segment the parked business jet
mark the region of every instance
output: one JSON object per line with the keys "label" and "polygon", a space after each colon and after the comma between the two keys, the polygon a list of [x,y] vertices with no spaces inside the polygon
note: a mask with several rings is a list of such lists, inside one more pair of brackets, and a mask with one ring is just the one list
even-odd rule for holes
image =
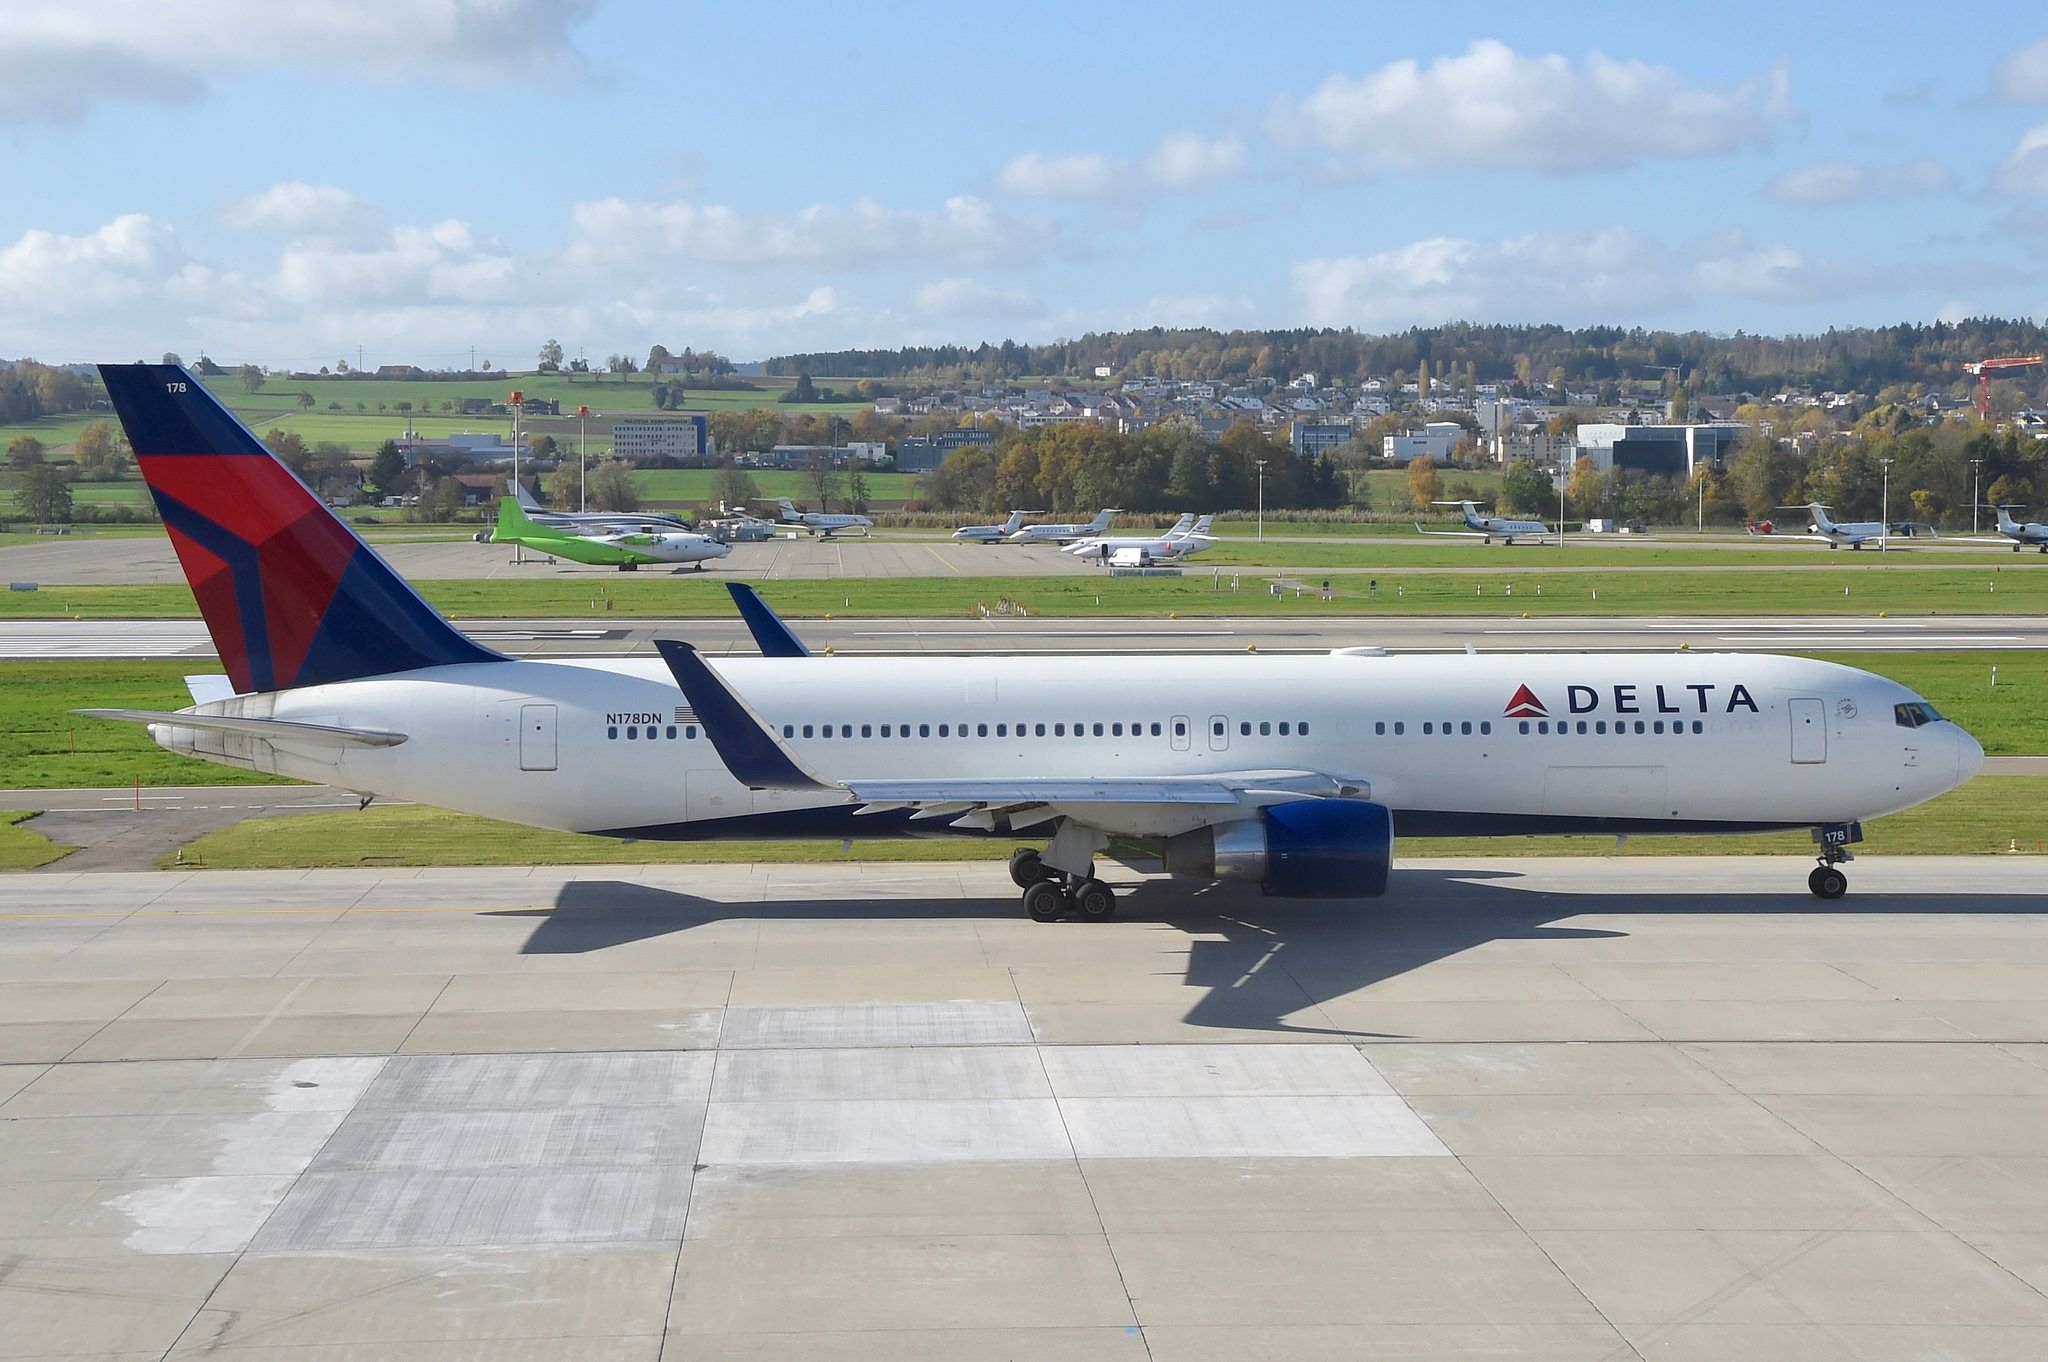
{"label": "parked business jet", "polygon": [[1477,513],[1479,503],[1468,500],[1437,500],[1432,505],[1448,505],[1460,507],[1463,522],[1467,528],[1459,531],[1431,530],[1417,523],[1415,527],[1420,533],[1448,537],[1479,537],[1488,545],[1496,538],[1511,546],[1519,539],[1541,543],[1553,534],[1551,528],[1546,522],[1493,516],[1482,516]]}
{"label": "parked business jet", "polygon": [[1016,544],[1047,543],[1065,544],[1078,539],[1100,535],[1108,529],[1115,515],[1120,513],[1120,508],[1103,508],[1092,521],[1085,523],[1045,523],[1025,526],[1007,536],[1004,542]]}
{"label": "parked business jet", "polygon": [[789,498],[761,498],[775,502],[779,509],[780,521],[783,525],[825,537],[857,530],[864,536],[873,525],[873,521],[867,515],[798,511]]}
{"label": "parked business jet", "polygon": [[1194,556],[1213,546],[1214,541],[1209,534],[1214,515],[1204,515],[1198,519],[1190,513],[1182,516],[1179,522],[1163,535],[1144,537],[1125,536],[1084,539],[1063,547],[1062,552],[1117,567],[1140,567],[1172,562]]}
{"label": "parked business jet", "polygon": [[704,561],[726,557],[730,546],[709,536],[690,532],[602,532],[592,528],[581,532],[534,524],[513,496],[502,498],[498,518],[489,542],[517,544],[544,554],[584,564],[613,566],[622,571],[634,571],[647,564],[695,564],[700,572]]}
{"label": "parked business jet", "polygon": [[[2012,551],[2017,553],[2026,547],[2036,547],[2042,554],[2048,554],[2048,525],[2038,521],[2019,522],[2014,520],[2009,511],[2021,508],[2016,505],[2009,504],[1995,506],[1998,518],[1996,529],[2003,539],[2011,541]],[[1976,538],[1959,542],[1996,543],[2002,540],[1989,538]]]}
{"label": "parked business jet", "polygon": [[92,710],[96,716],[145,723],[160,746],[218,763],[560,830],[645,839],[918,835],[1049,836],[1046,850],[1018,850],[1009,865],[1032,918],[1108,918],[1116,900],[1093,866],[1113,842],[1154,854],[1172,874],[1254,884],[1277,896],[1362,898],[1387,889],[1395,834],[1734,833],[1809,827],[1821,844],[1810,891],[1838,899],[1861,821],[1921,803],[1971,778],[1983,761],[1979,744],[1901,684],[1854,668],[1799,657],[1715,654],[1232,655],[1176,658],[1171,667],[1107,666],[1097,657],[778,656],[707,660],[683,642],[661,640],[659,659],[510,659],[479,645],[439,616],[182,367],[103,365],[103,379],[236,693],[176,712]]}
{"label": "parked business jet", "polygon": [[987,525],[960,527],[952,533],[951,538],[959,542],[989,545],[1001,542],[1018,531],[1022,526],[1024,517],[1038,512],[1014,509],[1002,525]]}
{"label": "parked business jet", "polygon": [[1890,536],[1883,522],[1835,522],[1827,514],[1828,508],[1824,503],[1811,502],[1801,505],[1780,508],[1805,510],[1810,518],[1807,536],[1792,536],[1828,542],[1831,548],[1847,547],[1859,551],[1866,543],[1886,544]]}

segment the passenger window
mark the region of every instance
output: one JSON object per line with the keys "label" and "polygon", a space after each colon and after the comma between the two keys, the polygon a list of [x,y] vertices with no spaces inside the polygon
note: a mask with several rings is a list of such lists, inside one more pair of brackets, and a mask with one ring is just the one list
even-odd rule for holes
{"label": "passenger window", "polygon": [[1635,733],[1639,735],[1645,733],[1646,729],[1645,722],[1641,720],[1635,720],[1633,727]]}
{"label": "passenger window", "polygon": [[988,726],[985,722],[976,725],[976,736],[981,737],[987,737],[989,732]]}
{"label": "passenger window", "polygon": [[813,737],[813,726],[809,724],[802,725],[802,736],[807,739]]}
{"label": "passenger window", "polygon": [[1602,720],[1595,721],[1594,728],[1596,734],[1605,734],[1607,730],[1607,726],[1606,721]]}
{"label": "passenger window", "polygon": [[996,734],[999,738],[1007,736],[1008,725],[1005,723],[998,723],[996,730]]}
{"label": "passenger window", "polygon": [[1462,721],[1460,725],[1460,730],[1461,734],[1469,736],[1472,732],[1472,725],[1471,721]]}
{"label": "passenger window", "polygon": [[1111,735],[1119,737],[1123,735],[1123,729],[1124,725],[1120,722],[1116,722],[1111,724]]}
{"label": "passenger window", "polygon": [[1301,736],[1306,736],[1309,731],[1308,724],[1304,721],[1297,724],[1297,734]]}
{"label": "passenger window", "polygon": [[1394,724],[1394,732],[1396,736],[1404,735],[1405,727],[1404,721],[1396,721]]}
{"label": "passenger window", "polygon": [[697,731],[696,726],[692,725],[685,728],[685,738],[688,740],[694,740],[697,736]]}
{"label": "passenger window", "polygon": [[1703,734],[1704,730],[1704,726],[1703,721],[1695,720],[1692,723],[1692,732],[1695,734]]}
{"label": "passenger window", "polygon": [[1288,736],[1290,732],[1290,723],[1283,721],[1279,724],[1278,731],[1281,736]]}
{"label": "passenger window", "polygon": [[1490,721],[1482,721],[1480,725],[1480,733],[1483,735],[1491,735],[1491,726]]}
{"label": "passenger window", "polygon": [[1043,722],[1035,724],[1035,736],[1042,737],[1046,735],[1046,726]]}
{"label": "passenger window", "polygon": [[1539,721],[1537,726],[1539,735],[1548,735],[1550,731],[1550,725],[1548,721]]}
{"label": "passenger window", "polygon": [[1665,732],[1665,725],[1662,719],[1653,721],[1653,733],[1660,735]]}
{"label": "passenger window", "polygon": [[1092,727],[1092,732],[1094,736],[1104,736],[1104,725],[1100,722],[1095,722]]}
{"label": "passenger window", "polygon": [[872,726],[868,724],[862,724],[860,734],[862,738],[870,738],[874,736]]}
{"label": "passenger window", "polygon": [[841,738],[851,738],[853,735],[853,727],[849,724],[841,726]]}
{"label": "passenger window", "polygon": [[1260,721],[1258,727],[1261,736],[1270,736],[1272,729],[1270,721]]}
{"label": "passenger window", "polygon": [[1585,735],[1588,731],[1588,726],[1587,721],[1579,720],[1576,724],[1576,732],[1580,735]]}
{"label": "passenger window", "polygon": [[[1187,734],[1187,727],[1185,723],[1177,720],[1174,725],[1174,737],[1185,737]],[[1158,733],[1158,727],[1155,723],[1153,731],[1155,735]]]}
{"label": "passenger window", "polygon": [[629,726],[626,731],[626,735],[629,740],[638,738],[638,730],[636,726]]}
{"label": "passenger window", "polygon": [[919,737],[929,737],[931,733],[930,725],[927,723],[919,724]]}
{"label": "passenger window", "polygon": [[1387,730],[1385,721],[1379,721],[1375,723],[1375,735],[1385,735]]}
{"label": "passenger window", "polygon": [[1225,722],[1221,720],[1217,720],[1212,725],[1212,736],[1220,737],[1225,735],[1226,727]]}
{"label": "passenger window", "polygon": [[1250,721],[1241,721],[1240,726],[1240,732],[1241,736],[1249,736],[1252,731],[1252,726]]}
{"label": "passenger window", "polygon": [[1531,726],[1529,721],[1524,720],[1519,722],[1519,734],[1526,735],[1531,732]]}
{"label": "passenger window", "polygon": [[665,737],[669,740],[673,740],[677,738],[678,732],[676,727],[672,726],[668,726],[665,730]]}
{"label": "passenger window", "polygon": [[607,728],[607,738],[615,740],[618,738],[618,729],[615,725]]}
{"label": "passenger window", "polygon": [[[1162,725],[1156,721],[1150,724],[1150,736],[1162,736]],[[1181,727],[1176,725],[1177,730]]]}
{"label": "passenger window", "polygon": [[1065,736],[1065,724],[1062,722],[1056,722],[1053,726],[1055,736]]}
{"label": "passenger window", "polygon": [[1425,721],[1422,727],[1422,731],[1424,735],[1433,735],[1434,729],[1433,721]]}

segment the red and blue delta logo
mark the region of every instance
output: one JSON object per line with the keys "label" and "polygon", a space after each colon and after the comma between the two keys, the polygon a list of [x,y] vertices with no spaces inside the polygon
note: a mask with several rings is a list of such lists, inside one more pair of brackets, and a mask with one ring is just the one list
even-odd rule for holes
{"label": "red and blue delta logo", "polygon": [[1549,718],[1547,709],[1543,703],[1526,684],[1520,684],[1504,710],[1504,716],[1514,718]]}

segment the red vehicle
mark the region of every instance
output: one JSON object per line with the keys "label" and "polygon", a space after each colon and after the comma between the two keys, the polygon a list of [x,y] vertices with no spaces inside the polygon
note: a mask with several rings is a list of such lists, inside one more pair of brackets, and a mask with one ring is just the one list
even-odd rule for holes
{"label": "red vehicle", "polygon": [[1746,531],[1752,535],[1770,535],[1774,533],[1774,527],[1772,522],[1768,520],[1748,520],[1745,525]]}

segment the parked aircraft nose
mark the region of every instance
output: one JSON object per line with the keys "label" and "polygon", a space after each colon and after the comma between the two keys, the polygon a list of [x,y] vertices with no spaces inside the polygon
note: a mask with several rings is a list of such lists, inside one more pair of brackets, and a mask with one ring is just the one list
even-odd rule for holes
{"label": "parked aircraft nose", "polygon": [[1984,759],[1983,748],[1973,736],[1958,726],[1956,730],[1958,765],[1957,778],[1959,784],[1971,779],[1981,770]]}

